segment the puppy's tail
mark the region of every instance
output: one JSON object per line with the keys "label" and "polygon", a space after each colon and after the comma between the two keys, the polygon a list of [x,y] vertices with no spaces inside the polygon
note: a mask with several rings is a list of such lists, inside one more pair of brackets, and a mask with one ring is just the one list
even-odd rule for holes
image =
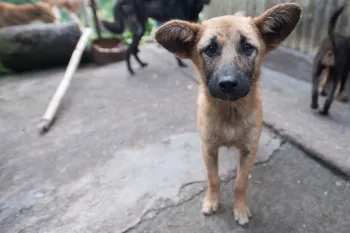
{"label": "puppy's tail", "polygon": [[335,53],[336,49],[336,46],[334,36],[334,31],[337,20],[339,17],[339,16],[343,11],[347,5],[347,3],[344,3],[341,7],[334,12],[330,19],[328,27],[329,45],[329,46],[334,53]]}

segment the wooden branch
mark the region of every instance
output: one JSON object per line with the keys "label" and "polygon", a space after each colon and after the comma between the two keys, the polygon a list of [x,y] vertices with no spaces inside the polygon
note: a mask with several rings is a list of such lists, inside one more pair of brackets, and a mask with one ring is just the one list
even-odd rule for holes
{"label": "wooden branch", "polygon": [[87,11],[87,6],[85,0],[81,0],[81,10],[85,23],[85,27],[90,27],[89,24],[89,19]]}
{"label": "wooden branch", "polygon": [[70,60],[63,78],[57,89],[48,106],[44,115],[41,120],[39,127],[40,132],[43,133],[49,130],[50,126],[51,126],[56,114],[60,104],[68,88],[74,74],[80,61],[83,52],[87,44],[89,37],[92,33],[92,28],[85,28],[82,32],[82,36],[81,36],[73,53]]}

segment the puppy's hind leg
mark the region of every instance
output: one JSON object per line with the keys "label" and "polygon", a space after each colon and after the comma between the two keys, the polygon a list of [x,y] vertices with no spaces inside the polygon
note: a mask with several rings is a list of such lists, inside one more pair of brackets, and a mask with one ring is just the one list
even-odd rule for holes
{"label": "puppy's hind leg", "polygon": [[326,100],[324,106],[323,110],[320,111],[320,114],[324,115],[328,115],[329,109],[333,101],[335,93],[338,83],[339,79],[337,71],[333,67],[329,69],[329,71],[332,81],[331,91],[329,92]]}
{"label": "puppy's hind leg", "polygon": [[324,67],[324,66],[320,64],[316,64],[313,69],[312,76],[312,94],[311,107],[312,109],[316,109],[319,107],[318,102],[318,92],[320,80],[320,76]]}
{"label": "puppy's hind leg", "polygon": [[206,169],[207,175],[208,189],[205,197],[203,201],[202,209],[202,213],[207,215],[210,214],[214,213],[218,210],[219,202],[220,184],[220,180],[218,172],[218,154],[219,148],[215,146],[207,145],[206,143],[202,143],[201,146],[202,153]]}

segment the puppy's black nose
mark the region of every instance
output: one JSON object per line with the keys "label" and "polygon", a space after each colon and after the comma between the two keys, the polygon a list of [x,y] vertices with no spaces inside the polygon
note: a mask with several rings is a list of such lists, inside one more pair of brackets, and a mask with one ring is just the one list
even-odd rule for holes
{"label": "puppy's black nose", "polygon": [[224,93],[228,94],[233,92],[238,85],[238,80],[236,78],[228,76],[227,76],[220,78],[218,85],[219,83],[220,90]]}

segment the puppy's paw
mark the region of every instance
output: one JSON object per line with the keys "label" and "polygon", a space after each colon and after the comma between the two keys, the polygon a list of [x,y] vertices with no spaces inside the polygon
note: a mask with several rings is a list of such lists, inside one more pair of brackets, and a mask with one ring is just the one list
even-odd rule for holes
{"label": "puppy's paw", "polygon": [[202,210],[201,210],[203,214],[208,215],[212,214],[216,212],[217,212],[219,206],[219,202],[218,198],[208,198],[208,194],[204,199],[203,201]]}
{"label": "puppy's paw", "polygon": [[252,216],[250,211],[248,207],[246,205],[242,204],[238,204],[234,206],[234,217],[236,222],[237,220],[238,224],[243,225],[247,224],[249,222],[249,218]]}

